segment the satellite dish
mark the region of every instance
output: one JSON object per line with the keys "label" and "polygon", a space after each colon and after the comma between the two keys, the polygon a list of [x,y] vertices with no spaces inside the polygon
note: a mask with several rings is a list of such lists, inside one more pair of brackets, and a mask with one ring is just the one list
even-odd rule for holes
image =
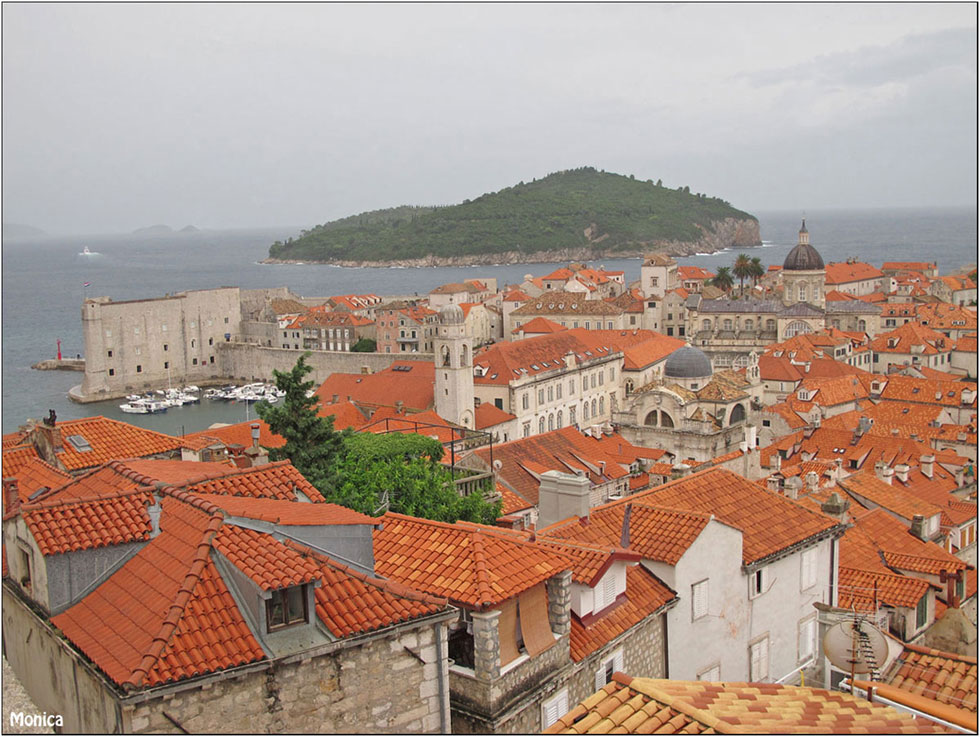
{"label": "satellite dish", "polygon": [[823,651],[832,664],[840,671],[857,674],[869,674],[882,668],[888,656],[888,645],[884,634],[879,630],[865,621],[857,620],[841,621],[829,629],[823,640]]}
{"label": "satellite dish", "polygon": [[493,467],[495,471],[499,471],[502,467],[502,463],[503,462],[498,459],[493,461]]}

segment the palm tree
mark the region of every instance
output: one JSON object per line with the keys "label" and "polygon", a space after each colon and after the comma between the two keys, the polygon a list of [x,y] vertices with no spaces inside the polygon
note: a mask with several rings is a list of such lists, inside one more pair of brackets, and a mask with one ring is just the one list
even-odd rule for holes
{"label": "palm tree", "polygon": [[730,267],[723,266],[718,268],[716,276],[711,280],[713,285],[726,292],[728,292],[732,287],[734,283]]}
{"label": "palm tree", "polygon": [[750,275],[753,280],[753,286],[757,286],[760,278],[765,275],[765,269],[762,264],[760,257],[753,257],[751,260],[751,266]]}
{"label": "palm tree", "polygon": [[744,293],[744,280],[751,275],[751,261],[748,255],[742,253],[736,259],[732,270],[735,276],[739,278],[740,286],[740,294]]}

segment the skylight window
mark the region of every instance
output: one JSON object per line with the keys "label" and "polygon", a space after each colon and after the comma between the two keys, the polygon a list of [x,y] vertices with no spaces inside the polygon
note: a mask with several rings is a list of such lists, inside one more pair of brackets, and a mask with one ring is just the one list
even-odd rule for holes
{"label": "skylight window", "polygon": [[67,440],[77,452],[88,452],[92,451],[92,447],[83,435],[67,435]]}

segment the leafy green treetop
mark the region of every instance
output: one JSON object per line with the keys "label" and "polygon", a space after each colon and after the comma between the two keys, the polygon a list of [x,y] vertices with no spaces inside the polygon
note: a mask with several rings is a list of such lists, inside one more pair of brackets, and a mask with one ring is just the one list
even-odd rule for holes
{"label": "leafy green treetop", "polygon": [[734,281],[732,276],[730,267],[723,266],[718,268],[716,276],[711,280],[713,285],[726,292],[732,288]]}
{"label": "leafy green treetop", "polygon": [[316,385],[314,381],[304,379],[313,369],[306,362],[308,352],[300,356],[295,366],[288,372],[273,371],[276,386],[286,394],[276,406],[260,402],[257,406],[258,415],[268,424],[271,431],[285,439],[286,443],[278,448],[270,449],[271,460],[290,460],[305,478],[326,495],[337,486],[336,460],[344,447],[344,439],[350,435],[349,431],[339,432],[334,429],[332,417],[320,417],[316,409],[319,399],[311,394]]}

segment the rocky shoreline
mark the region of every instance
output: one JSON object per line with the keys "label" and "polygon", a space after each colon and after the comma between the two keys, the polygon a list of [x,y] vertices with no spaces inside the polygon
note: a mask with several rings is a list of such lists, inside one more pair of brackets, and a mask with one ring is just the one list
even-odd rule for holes
{"label": "rocky shoreline", "polygon": [[[346,267],[365,268],[466,266],[481,265],[490,266],[523,263],[547,263],[619,258],[641,258],[653,251],[673,256],[688,256],[700,253],[712,253],[733,247],[748,248],[762,245],[758,221],[730,218],[715,222],[712,231],[703,230],[705,234],[697,241],[657,241],[639,244],[633,249],[600,250],[593,247],[579,247],[529,253],[510,251],[487,254],[475,254],[450,257],[427,256],[422,258],[394,260],[342,260],[318,261],[307,259],[282,259],[268,258],[260,262],[264,264],[325,264]],[[603,236],[592,239],[597,243],[602,240]]]}

